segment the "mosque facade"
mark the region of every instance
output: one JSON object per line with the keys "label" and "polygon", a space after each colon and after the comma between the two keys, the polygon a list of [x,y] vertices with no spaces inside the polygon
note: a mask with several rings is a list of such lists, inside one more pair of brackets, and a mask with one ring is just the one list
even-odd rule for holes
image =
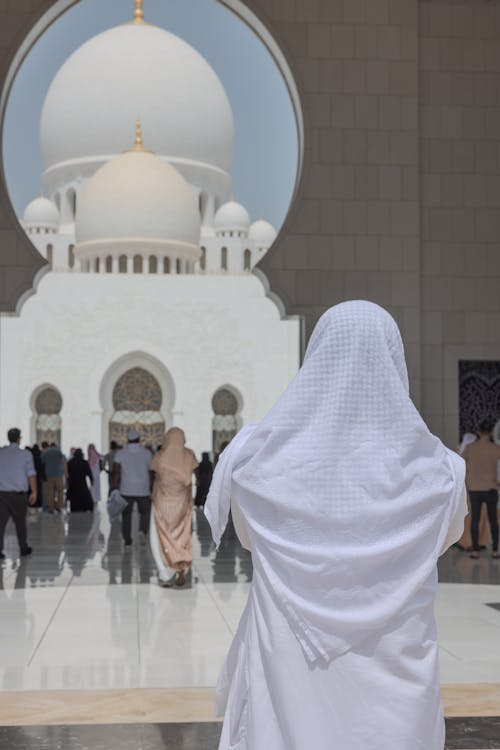
{"label": "mosque facade", "polygon": [[157,445],[165,429],[175,424],[184,428],[194,450],[217,450],[242,424],[263,417],[298,369],[300,354],[299,319],[285,319],[252,270],[276,239],[276,229],[262,217],[252,222],[246,208],[231,197],[231,167],[234,143],[234,125],[230,103],[221,82],[206,60],[182,39],[145,21],[141,2],[137,2],[133,21],[95,36],[72,54],[56,75],[46,96],[41,119],[41,141],[45,170],[41,178],[45,192],[28,205],[20,223],[50,267],[17,317],[1,318],[1,431],[19,423],[27,442],[58,441],[65,449],[92,441],[104,449],[111,439],[123,442],[128,426],[137,426],[146,442]]}

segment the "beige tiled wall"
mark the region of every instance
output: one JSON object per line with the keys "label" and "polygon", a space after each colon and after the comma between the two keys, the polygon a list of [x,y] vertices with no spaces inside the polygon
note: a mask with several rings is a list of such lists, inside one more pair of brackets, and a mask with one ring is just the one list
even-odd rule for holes
{"label": "beige tiled wall", "polygon": [[[418,0],[332,0],[308,3],[302,1],[288,4],[287,24],[283,26],[284,3],[274,3],[270,12],[271,29],[287,51],[299,85],[306,118],[306,159],[298,198],[280,241],[262,264],[275,290],[283,297],[290,311],[304,314],[308,333],[322,309],[345,299],[368,298],[390,308],[405,331],[412,388],[416,401],[420,400],[420,263],[418,59]],[[308,14],[299,8],[309,5]]]}
{"label": "beige tiled wall", "polygon": [[[278,242],[261,265],[274,290],[283,300],[289,313],[304,315],[308,334],[323,309],[344,299],[365,297],[390,308],[401,326],[406,343],[413,394],[432,426],[453,445],[457,436],[457,357],[500,357],[497,332],[500,321],[500,252],[496,245],[500,231],[500,12],[498,2],[413,0],[247,0],[247,5],[262,19],[285,53],[298,85],[305,121],[304,165],[296,199]],[[29,288],[41,261],[15,223],[9,203],[0,186],[0,310],[12,311],[21,293]],[[1,0],[0,73],[4,73],[18,43],[41,12],[53,4],[50,0]]]}
{"label": "beige tiled wall", "polygon": [[458,414],[458,362],[459,358],[500,359],[500,189],[500,7],[498,3],[475,0],[467,2],[421,2],[420,7],[420,90],[422,257],[422,389],[425,414],[433,427],[451,443],[457,438]]}

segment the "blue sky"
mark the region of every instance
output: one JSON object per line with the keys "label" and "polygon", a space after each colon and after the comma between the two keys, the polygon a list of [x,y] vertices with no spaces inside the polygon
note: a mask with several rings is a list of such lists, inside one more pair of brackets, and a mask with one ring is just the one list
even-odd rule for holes
{"label": "blue sky", "polygon": [[[233,195],[248,208],[252,220],[264,215],[279,229],[286,215],[294,187],[298,156],[297,137],[292,105],[286,87],[272,58],[262,43],[242,21],[215,0],[144,0],[145,19],[180,36],[202,53],[218,74],[228,94],[234,112],[236,129],[236,146],[233,170]],[[43,102],[51,81],[68,56],[84,42],[99,32],[132,19],[134,0],[82,0],[54,23],[31,50],[16,77],[8,103],[3,134],[3,150],[8,189],[17,214],[21,215],[28,202],[39,194],[41,187],[40,176],[43,170],[39,138],[39,124]]]}

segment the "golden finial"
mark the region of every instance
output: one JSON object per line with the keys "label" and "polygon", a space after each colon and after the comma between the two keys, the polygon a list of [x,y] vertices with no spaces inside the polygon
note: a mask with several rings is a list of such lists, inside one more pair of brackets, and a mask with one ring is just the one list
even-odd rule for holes
{"label": "golden finial", "polygon": [[128,152],[143,152],[152,153],[145,149],[143,143],[142,122],[139,117],[136,122],[135,133],[135,143],[132,149],[127,149]]}
{"label": "golden finial", "polygon": [[143,149],[142,121],[139,117],[136,122],[136,129],[135,146],[134,150],[138,151],[142,151]]}
{"label": "golden finial", "polygon": [[135,0],[134,23],[139,24],[145,23],[144,22],[143,0]]}

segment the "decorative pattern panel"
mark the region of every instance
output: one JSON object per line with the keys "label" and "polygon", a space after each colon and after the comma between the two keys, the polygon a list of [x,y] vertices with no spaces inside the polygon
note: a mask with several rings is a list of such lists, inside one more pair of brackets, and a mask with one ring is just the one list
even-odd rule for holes
{"label": "decorative pattern panel", "polygon": [[46,415],[59,414],[62,408],[62,398],[59,392],[55,388],[49,387],[39,393],[35,401],[35,410],[38,415]]}
{"label": "decorative pattern panel", "polygon": [[141,437],[141,442],[155,448],[162,443],[165,430],[165,423],[161,414],[162,398],[161,388],[157,380],[145,369],[135,366],[122,375],[117,382],[113,391],[113,403],[115,411],[110,422],[109,431],[109,439],[115,441],[120,445],[124,445],[127,441],[127,431],[132,427],[138,430]]}
{"label": "decorative pattern panel", "polygon": [[475,432],[480,422],[487,420],[496,423],[500,417],[500,361],[459,361],[459,401],[460,423],[460,437],[466,432]]}
{"label": "decorative pattern panel", "polygon": [[237,421],[238,403],[236,398],[232,392],[226,388],[220,388],[214,395],[212,399],[212,408],[214,412],[214,416],[212,422],[213,451],[215,455],[219,454],[224,444],[229,443],[236,434],[238,430]]}
{"label": "decorative pattern panel", "polygon": [[148,411],[160,411],[162,403],[162,395],[161,388],[154,376],[144,369],[139,367],[133,367],[121,376],[117,382],[113,391],[113,405],[116,411],[131,411],[135,412]]}
{"label": "decorative pattern panel", "polygon": [[212,401],[212,408],[215,414],[224,416],[229,415],[234,415],[237,413],[238,409],[237,399],[231,391],[225,388],[220,388],[214,395]]}
{"label": "decorative pattern panel", "polygon": [[61,440],[62,420],[60,416],[60,412],[62,408],[62,398],[59,392],[53,387],[47,387],[40,392],[35,400],[35,410],[36,442],[39,444],[45,442],[49,444],[56,443],[59,447]]}

